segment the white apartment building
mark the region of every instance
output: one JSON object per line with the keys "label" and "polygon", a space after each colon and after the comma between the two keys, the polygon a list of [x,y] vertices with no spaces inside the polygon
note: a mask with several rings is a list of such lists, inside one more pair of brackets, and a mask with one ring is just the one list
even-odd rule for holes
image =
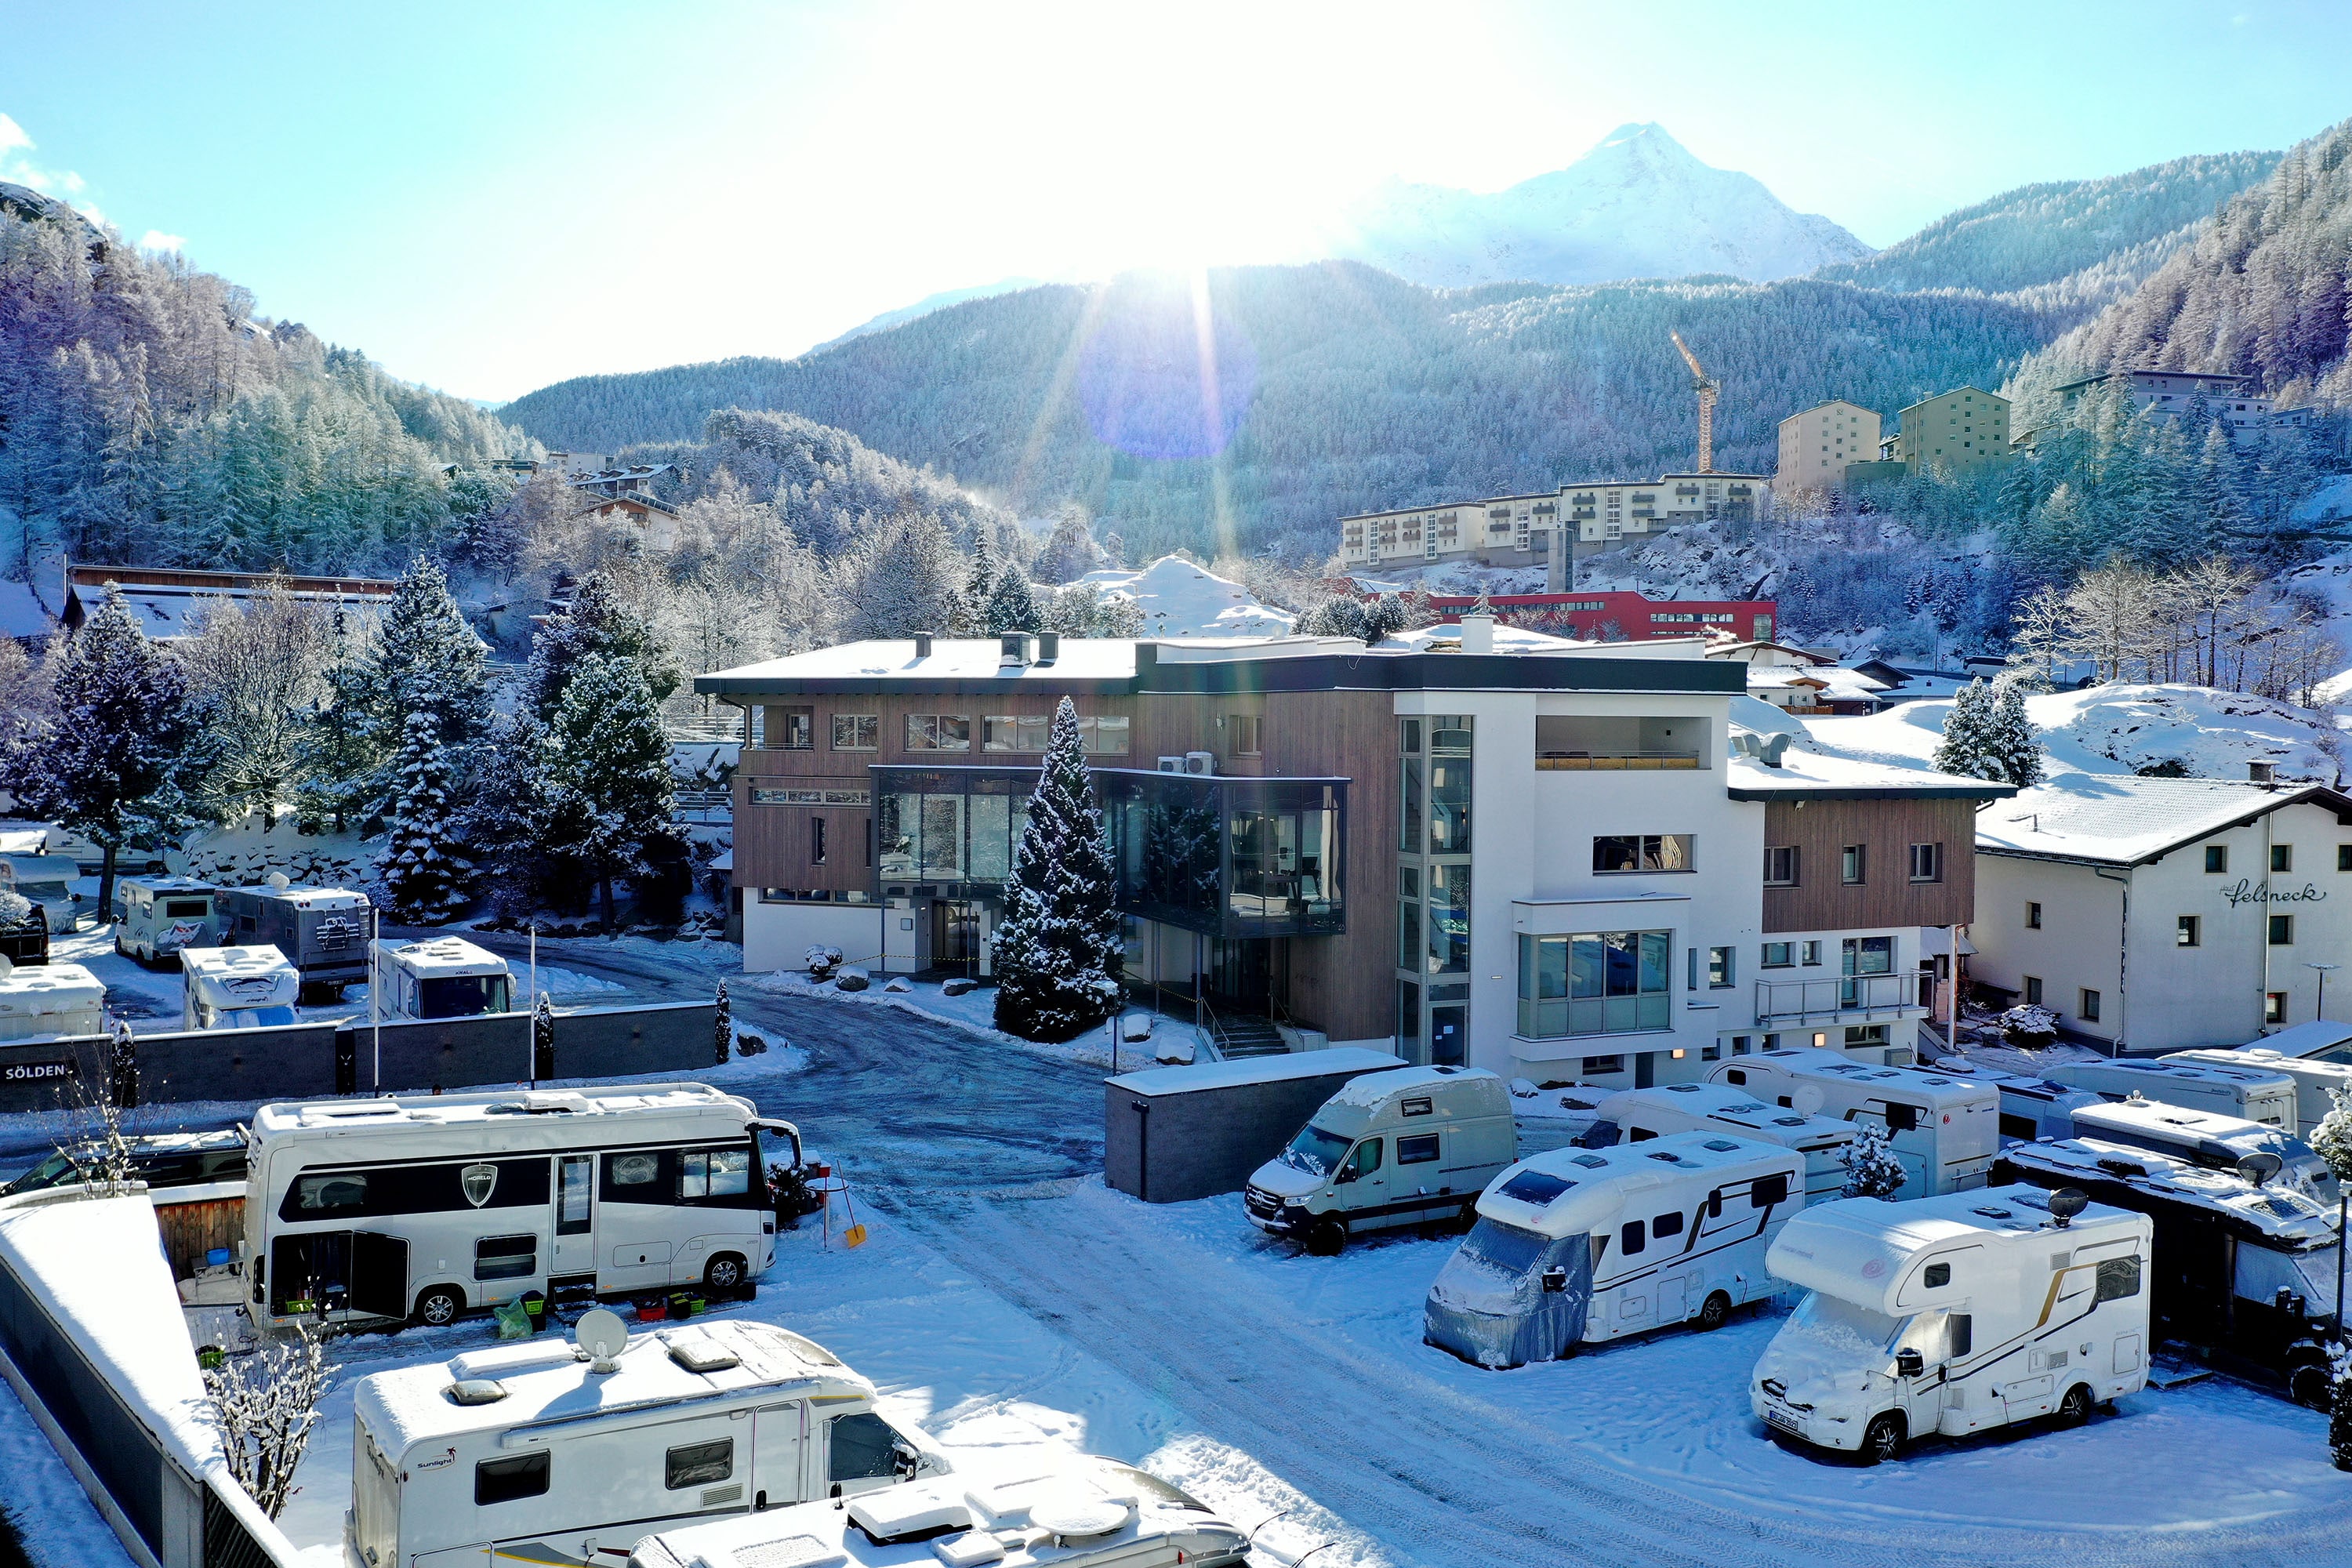
{"label": "white apartment building", "polygon": [[1349,569],[1468,561],[1486,566],[1523,566],[1545,563],[1557,521],[1559,496],[1550,494],[1511,496],[1360,515],[1340,520],[1342,565]]}
{"label": "white apartment building", "polygon": [[1843,400],[1830,400],[1789,416],[1780,424],[1777,469],[1772,481],[1775,492],[1784,497],[1804,492],[1829,494],[1843,489],[1847,464],[1877,460],[1882,424],[1876,412]]}
{"label": "white apartment building", "polygon": [[[2248,439],[2268,428],[2301,426],[2311,418],[2309,409],[2276,410],[2272,399],[2250,390],[2250,376],[2165,370],[2131,370],[2123,373],[2134,405],[2155,417],[2179,419],[2200,411],[2205,418],[2221,421],[2235,441]],[[2056,387],[2064,413],[2072,414],[2087,394],[2109,381],[2108,375],[2092,375]]]}
{"label": "white apartment building", "polygon": [[2055,1011],[2064,1030],[2136,1054],[2235,1044],[2317,1017],[2322,978],[2336,979],[2326,1004],[2339,1018],[2352,1014],[2352,796],[2321,786],[2064,773],[1985,811],[1978,818],[1974,979]]}

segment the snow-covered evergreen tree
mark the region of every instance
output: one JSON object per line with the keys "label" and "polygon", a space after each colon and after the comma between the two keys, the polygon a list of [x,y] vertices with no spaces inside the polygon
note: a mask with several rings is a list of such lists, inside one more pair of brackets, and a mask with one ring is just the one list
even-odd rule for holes
{"label": "snow-covered evergreen tree", "polygon": [[397,779],[389,831],[377,870],[390,895],[393,911],[407,924],[440,925],[467,900],[472,888],[473,866],[459,846],[459,809],[456,801],[448,756],[430,710],[419,710],[408,715],[403,746],[395,765]]}
{"label": "snow-covered evergreen tree", "polygon": [[997,577],[985,607],[984,634],[992,636],[1019,631],[1034,632],[1045,628],[1045,617],[1027,576],[1017,563],[1007,563]]}
{"label": "snow-covered evergreen tree", "polygon": [[1890,1197],[1902,1188],[1907,1177],[1900,1160],[1891,1148],[1887,1132],[1879,1125],[1867,1121],[1857,1123],[1856,1137],[1841,1154],[1841,1163],[1848,1173],[1841,1194],[1846,1197]]}
{"label": "snow-covered evergreen tree", "polygon": [[614,882],[619,879],[644,879],[678,852],[669,744],[652,690],[637,659],[594,653],[573,668],[548,731],[549,852],[586,877],[596,890],[601,919],[609,931],[618,923]]}
{"label": "snow-covered evergreen tree", "polygon": [[192,732],[185,671],[174,657],[147,637],[119,590],[110,585],[100,606],[51,656],[51,700],[44,711],[14,720],[5,759],[17,815],[50,819],[96,843],[103,852],[97,908],[110,910],[120,850],[134,843],[157,844],[186,824],[188,815],[177,775]]}
{"label": "snow-covered evergreen tree", "polygon": [[465,803],[457,834],[477,870],[476,888],[495,910],[514,914],[534,909],[546,889],[551,816],[548,795],[546,729],[526,707],[502,727],[483,748],[473,790]]}
{"label": "snow-covered evergreen tree", "polygon": [[656,704],[667,700],[684,679],[672,649],[652,619],[626,600],[610,574],[591,571],[577,585],[569,609],[549,616],[534,636],[530,658],[524,679],[530,707],[542,721],[552,719],[576,667],[596,655],[628,658],[637,662]]}
{"label": "snow-covered evergreen tree", "polygon": [[362,649],[352,637],[346,612],[340,605],[332,614],[325,665],[320,674],[324,691],[315,697],[300,725],[295,742],[296,805],[298,820],[306,833],[343,832],[363,816],[377,762],[367,716],[371,678]]}
{"label": "snow-covered evergreen tree", "polygon": [[1931,758],[1932,765],[1939,772],[1958,776],[1992,779],[2000,776],[1990,731],[1991,693],[1986,682],[1979,678],[1956,692],[1954,701],[1946,718],[1940,742]]}
{"label": "snow-covered evergreen tree", "polygon": [[987,632],[988,607],[995,590],[1000,565],[994,544],[992,529],[984,527],[976,530],[971,568],[957,604],[954,622],[949,629],[961,636],[982,636]]}
{"label": "snow-covered evergreen tree", "polygon": [[1075,501],[1066,501],[1057,510],[1055,524],[1035,563],[1036,582],[1046,584],[1066,584],[1103,565],[1103,554],[1092,538],[1089,517],[1084,506]]}
{"label": "snow-covered evergreen tree", "polygon": [[404,573],[380,625],[367,659],[368,708],[376,743],[388,757],[404,742],[408,715],[420,711],[431,713],[443,747],[470,746],[487,731],[491,713],[487,647],[466,620],[438,564],[420,557]]}
{"label": "snow-covered evergreen tree", "polygon": [[840,635],[849,638],[894,638],[954,626],[964,587],[965,565],[950,533],[936,516],[925,513],[906,517],[891,529],[866,541],[842,558],[830,576]]}
{"label": "snow-covered evergreen tree", "polygon": [[1298,630],[1304,635],[1365,638],[1367,635],[1367,618],[1365,607],[1360,600],[1343,594],[1335,594],[1324,599],[1307,613],[1298,623]]}
{"label": "snow-covered evergreen tree", "polygon": [[1115,1014],[1121,1001],[1119,921],[1115,904],[1115,865],[1092,787],[1074,705],[1065,697],[1057,707],[1036,790],[1029,801],[1025,825],[1005,887],[1005,912],[994,937],[995,1026],[1025,1038],[1057,1042],[1070,1039]]}
{"label": "snow-covered evergreen tree", "polygon": [[1984,717],[1984,732],[1989,751],[2000,777],[2021,788],[2036,783],[2042,775],[2041,735],[2027,713],[2026,692],[2021,682],[2012,679],[1995,682],[1990,710]]}
{"label": "snow-covered evergreen tree", "polygon": [[1364,610],[1362,637],[1369,643],[1377,642],[1409,626],[1410,612],[1399,595],[1384,595],[1377,597]]}
{"label": "snow-covered evergreen tree", "polygon": [[714,1007],[714,1052],[716,1064],[724,1066],[732,1055],[731,1005],[725,981],[721,978],[717,986]]}

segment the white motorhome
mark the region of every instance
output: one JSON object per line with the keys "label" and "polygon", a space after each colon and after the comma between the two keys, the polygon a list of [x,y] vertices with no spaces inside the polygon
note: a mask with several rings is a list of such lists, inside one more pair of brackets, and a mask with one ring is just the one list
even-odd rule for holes
{"label": "white motorhome", "polygon": [[1318,1110],[1284,1152],[1252,1173],[1244,1192],[1244,1208],[1254,1224],[1271,1234],[1297,1237],[1312,1254],[1337,1254],[1351,1234],[1470,1216],[1481,1190],[1516,1156],[1514,1118],[1506,1084],[1492,1071],[1438,1065],[1365,1074],[1345,1085]]}
{"label": "white motorhome", "polygon": [[2263,1036],[2234,1049],[2239,1054],[2267,1052],[2289,1058],[2352,1064],[2352,1024],[2324,1020],[2316,1020]]}
{"label": "white motorhome", "polygon": [[70,885],[80,871],[73,860],[61,855],[0,855],[0,889],[9,889],[40,906],[48,929],[53,935],[73,932],[80,897]]}
{"label": "white motorhome", "polygon": [[2103,1102],[2097,1093],[2045,1079],[1981,1068],[1952,1056],[1937,1064],[1937,1072],[1992,1085],[1999,1094],[1999,1134],[2004,1142],[2071,1135],[2071,1113],[2074,1107]]}
{"label": "white motorhome", "polygon": [[1685,1083],[1615,1092],[1599,1104],[1593,1126],[1577,1141],[1580,1147],[1611,1147],[1622,1140],[1638,1143],[1673,1132],[1730,1131],[1734,1135],[1793,1149],[1805,1157],[1805,1200],[1811,1204],[1841,1195],[1848,1174],[1842,1158],[1858,1131],[1853,1123],[1763,1104],[1744,1089],[1723,1084]]}
{"label": "white motorhome", "polygon": [[2134,1097],[2122,1102],[2101,1102],[2075,1109],[2067,1135],[2152,1151],[2209,1169],[2235,1173],[2249,1155],[2270,1154],[2280,1160],[2281,1182],[2331,1207],[2337,1201],[2338,1183],[2333,1172],[2307,1143],[2272,1126],[2228,1116]]}
{"label": "white motorhome", "polygon": [[214,886],[184,876],[123,878],[116,884],[114,952],[144,963],[155,963],[190,948],[217,946],[226,917],[218,908]]}
{"label": "white motorhome", "polygon": [[2333,1108],[2332,1090],[2352,1090],[2352,1063],[2318,1057],[2290,1056],[2260,1045],[2230,1049],[2201,1049],[2168,1054],[2158,1060],[2193,1066],[2248,1067],[2283,1073],[2296,1084],[2297,1123],[2291,1131],[2306,1137]]}
{"label": "white motorhome", "polygon": [[376,1010],[385,1018],[436,1019],[511,1012],[512,983],[507,960],[461,938],[445,936],[407,942],[373,941],[369,943],[371,986]]}
{"label": "white motorhome", "polygon": [[192,946],[180,951],[184,976],[184,1028],[190,1029],[262,1027],[294,1024],[301,975],[275,946],[250,947]]}
{"label": "white motorhome", "polygon": [[61,963],[20,967],[0,958],[0,1041],[102,1034],[104,985],[85,966]]}
{"label": "white motorhome", "polygon": [[2097,1405],[2144,1387],[2151,1341],[2147,1274],[2153,1230],[2147,1215],[2021,1184],[1895,1203],[1868,1198],[1845,1199],[1807,1210],[1783,1229],[1768,1255],[1771,1272],[1809,1292],[1759,1360],[1751,1380],[1751,1408],[1773,1436],[1858,1454],[1867,1464],[1895,1457],[1911,1439],[1932,1433],[1959,1436],[2042,1416],[2079,1426]]}
{"label": "white motorhome", "polygon": [[2050,1188],[2074,1186],[2105,1204],[2147,1215],[2156,1227],[2152,1310],[2158,1342],[2180,1343],[2234,1373],[2278,1383],[2295,1402],[2326,1410],[2332,1394],[2328,1351],[2340,1258],[2336,1209],[2264,1174],[2265,1161],[2250,1165],[2247,1173],[2205,1166],[2137,1146],[2088,1137],[2012,1146],[1996,1163],[2002,1178]]}
{"label": "white motorhome", "polygon": [[2292,1134],[2298,1130],[2297,1089],[2294,1080],[2279,1070],[2250,1065],[2193,1065],[2158,1060],[2099,1060],[2054,1065],[2046,1073],[2053,1080],[2095,1092],[2109,1101],[2120,1101],[2135,1094],[2149,1100],[2261,1122]]}
{"label": "white motorhome", "polygon": [[352,1509],[346,1517],[346,1562],[361,1568],[456,1568],[457,1563],[616,1563],[648,1531],[893,1485],[899,1479],[947,1469],[934,1445],[878,1415],[872,1385],[814,1342],[766,1323],[722,1320],[630,1336],[612,1314],[590,1313],[582,1331],[601,1316],[623,1350],[603,1361],[552,1337],[363,1376],[354,1387]]}
{"label": "white motorhome", "polygon": [[756,1135],[763,1131],[785,1137],[799,1165],[799,1136],[789,1123],[761,1119],[751,1102],[700,1084],[669,1083],[563,1090],[522,1090],[262,1105],[253,1121],[246,1230],[252,1315],[277,1321],[319,1312],[334,1321],[371,1318],[444,1324],[466,1310],[496,1306],[533,1290],[627,1294],[697,1283],[719,1291],[740,1288],[772,1264],[774,1222]]}
{"label": "white motorhome", "polygon": [[980,1474],[967,1472],[856,1496],[843,1506],[819,1502],[745,1518],[674,1529],[637,1542],[627,1568],[758,1568],[795,1563],[848,1568],[937,1568],[939,1564],[1001,1564],[1007,1568],[1240,1568],[1249,1561],[1249,1539],[1242,1531],[1176,1487],[1135,1468],[1086,1456],[1045,1456]]}
{"label": "white motorhome", "polygon": [[1478,1200],[1478,1221],[1433,1283],[1424,1309],[1424,1341],[1480,1366],[1501,1368],[1567,1356],[1578,1346],[1691,1321],[1705,1330],[1720,1326],[1733,1308],[1779,1289],[1765,1266],[1766,1248],[1787,1219],[1803,1206],[1804,1157],[1794,1150],[1718,1133],[1691,1131],[1602,1151],[1563,1148],[1545,1152],[1511,1166]]}
{"label": "white motorhome", "polygon": [[1708,1080],[1740,1087],[1759,1100],[1851,1122],[1869,1121],[1883,1127],[1908,1177],[1895,1196],[1908,1199],[1979,1187],[1999,1144],[2000,1099],[1993,1085],[1930,1069],[1866,1066],[1835,1051],[1817,1048],[1772,1049],[1718,1064],[1708,1071]]}

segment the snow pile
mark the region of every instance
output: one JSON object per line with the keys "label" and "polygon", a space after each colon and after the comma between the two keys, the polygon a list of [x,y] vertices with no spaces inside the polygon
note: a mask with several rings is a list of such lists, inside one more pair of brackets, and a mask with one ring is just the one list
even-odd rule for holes
{"label": "snow pile", "polygon": [[295,886],[358,888],[372,875],[376,850],[356,833],[304,835],[291,815],[280,816],[274,827],[267,828],[257,812],[229,827],[205,827],[190,833],[175,848],[167,850],[164,858],[171,871],[226,886],[257,886],[274,872],[284,873]]}
{"label": "snow pile", "polygon": [[1289,613],[1263,605],[1244,585],[1223,578],[1183,558],[1169,554],[1140,571],[1103,569],[1085,574],[1077,582],[1095,584],[1106,599],[1125,598],[1138,604],[1143,614],[1142,636],[1152,637],[1250,637],[1288,636],[1295,630],[1296,617]]}

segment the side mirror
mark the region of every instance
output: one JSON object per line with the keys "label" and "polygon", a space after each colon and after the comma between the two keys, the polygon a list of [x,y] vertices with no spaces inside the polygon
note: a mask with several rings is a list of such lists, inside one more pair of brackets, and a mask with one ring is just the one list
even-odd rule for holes
{"label": "side mirror", "polygon": [[1923,1354],[1916,1349],[1906,1348],[1897,1352],[1895,1360],[1897,1374],[1906,1377],[1916,1377],[1922,1374],[1925,1369]]}
{"label": "side mirror", "polygon": [[1565,1293],[1567,1280],[1567,1272],[1564,1267],[1556,1266],[1545,1270],[1540,1278],[1543,1290],[1548,1293]]}

